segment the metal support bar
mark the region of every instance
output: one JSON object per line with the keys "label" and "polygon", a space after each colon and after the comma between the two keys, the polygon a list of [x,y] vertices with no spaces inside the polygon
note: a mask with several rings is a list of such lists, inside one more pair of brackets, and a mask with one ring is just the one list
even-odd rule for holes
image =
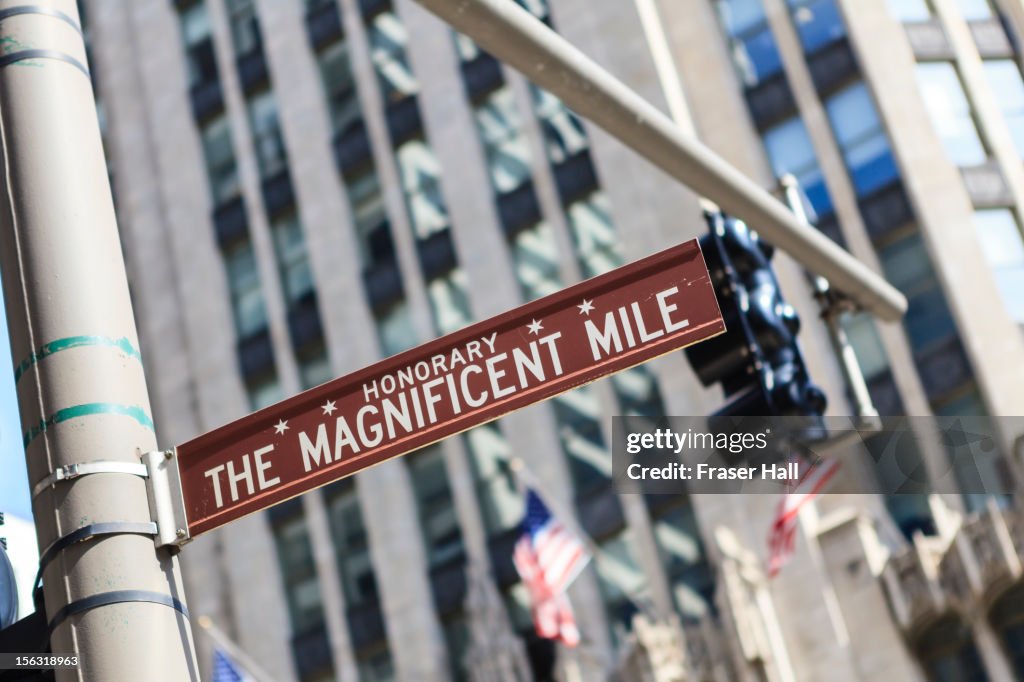
{"label": "metal support bar", "polygon": [[673,177],[721,206],[724,210],[750,224],[770,242],[815,274],[828,277],[835,287],[882,320],[895,321],[906,311],[906,298],[879,275],[816,230],[798,220],[768,192],[693,137],[684,133],[672,120],[512,0],[417,0],[421,5],[544,88],[561,98],[569,106]]}
{"label": "metal support bar", "polygon": [[[854,303],[834,290],[827,278],[808,273],[808,277],[822,311],[821,316],[828,329],[831,342],[852,397],[859,428],[867,430],[877,430],[881,428],[881,420],[878,412],[874,405],[855,352],[841,323],[841,316],[856,309]],[[780,180],[787,203],[798,220],[810,227],[810,223],[804,206],[804,199],[798,182],[794,176],[787,174]]]}

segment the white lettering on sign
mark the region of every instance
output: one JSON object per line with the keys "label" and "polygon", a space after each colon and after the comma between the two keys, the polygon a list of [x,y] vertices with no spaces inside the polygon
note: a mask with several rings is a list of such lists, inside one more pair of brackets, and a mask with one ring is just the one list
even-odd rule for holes
{"label": "white lettering on sign", "polygon": [[[482,348],[493,351],[496,334],[466,344],[466,358],[453,362],[424,361],[396,373],[363,385],[363,395],[369,400],[355,415],[356,429],[352,431],[345,416],[338,416],[333,424],[321,421],[311,433],[298,431],[298,441],[304,472],[309,472],[342,459],[347,454],[355,454],[380,444],[386,434],[389,441],[411,434],[439,421],[438,404],[449,403],[458,414],[463,404],[476,408],[489,402],[504,399],[520,391],[540,384],[563,373],[558,344],[562,332],[555,332],[528,343],[525,348],[515,347],[511,353],[503,352],[484,357]],[[448,369],[446,373],[421,383],[411,382],[407,374],[419,380],[424,372],[435,368]],[[486,377],[486,387],[473,389],[470,384],[476,374]]]}
{"label": "white lettering on sign", "polygon": [[654,324],[660,324],[660,328],[647,327],[651,323],[644,318],[638,301],[605,313],[602,329],[589,318],[584,324],[592,356],[595,361],[601,360],[603,356],[610,356],[652,341],[667,333],[671,334],[688,326],[689,320],[673,321],[670,314],[678,309],[677,305],[666,301],[669,297],[679,293],[677,286],[656,293],[661,319]]}
{"label": "white lettering on sign", "polygon": [[[248,453],[242,455],[238,462],[239,466],[236,471],[236,461],[230,460],[204,472],[205,477],[210,479],[214,494],[214,500],[216,508],[221,508],[225,503],[221,480],[221,473],[226,471],[228,490],[232,502],[237,502],[244,494],[251,497],[257,490],[261,491],[280,484],[280,478],[276,476],[270,478],[268,473],[272,466],[272,462],[263,458],[273,452],[275,446],[271,444],[255,450],[252,456],[255,464],[255,485],[253,477],[253,467]],[[244,490],[240,489],[239,483],[244,484]]]}
{"label": "white lettering on sign", "polygon": [[[396,440],[406,438],[443,420],[445,413],[457,415],[511,398],[515,394],[541,385],[563,375],[561,348],[562,330],[543,335],[543,320],[534,320],[523,330],[521,342],[497,352],[497,331],[369,380],[361,386],[365,404],[356,409],[350,406],[348,414],[332,414],[339,409],[334,398],[324,403],[321,420],[284,436],[287,426],[280,426],[277,434],[292,440],[292,447],[278,447],[300,457],[303,472],[309,473]],[[598,312],[590,299],[577,308],[587,317],[579,318],[594,362],[617,355],[688,327],[689,319],[677,319],[679,287],[675,286],[655,292],[656,308],[650,304],[650,296]],[[272,474],[274,445],[270,444],[205,470],[217,509],[237,500],[281,483],[281,477]]]}

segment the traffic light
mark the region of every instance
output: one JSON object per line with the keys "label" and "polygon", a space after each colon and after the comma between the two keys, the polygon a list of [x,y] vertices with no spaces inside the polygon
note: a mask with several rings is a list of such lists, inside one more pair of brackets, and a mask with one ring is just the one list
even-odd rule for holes
{"label": "traffic light", "polygon": [[821,417],[826,406],[826,398],[822,390],[811,382],[797,340],[800,322],[795,310],[782,297],[771,262],[774,249],[742,222],[718,212],[705,212],[710,233],[699,240],[727,328],[726,334],[685,349],[688,359],[703,385],[722,384],[727,402],[713,417],[806,417],[813,428],[806,432],[810,439],[812,431],[825,435]]}

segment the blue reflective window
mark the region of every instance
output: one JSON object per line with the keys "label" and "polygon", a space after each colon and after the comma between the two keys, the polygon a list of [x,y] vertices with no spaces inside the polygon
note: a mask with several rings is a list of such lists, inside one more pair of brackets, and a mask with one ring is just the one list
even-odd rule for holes
{"label": "blue reflective window", "polygon": [[908,300],[908,310],[904,320],[904,325],[914,350],[921,350],[947,339],[956,333],[956,328],[920,233],[915,233],[881,250],[880,254],[883,270],[890,282],[904,293]]}
{"label": "blue reflective window", "polygon": [[955,0],[958,6],[964,19],[969,21],[978,20],[982,20],[992,18],[993,14],[989,0]]}
{"label": "blue reflective window", "polygon": [[932,14],[927,0],[887,0],[887,4],[889,12],[894,18],[902,22],[918,22],[927,21],[931,18]]}
{"label": "blue reflective window", "polygon": [[1012,317],[1019,322],[1024,323],[1024,237],[1013,213],[1008,209],[977,210],[974,215],[974,221],[980,243],[989,265],[992,269],[1005,306]]}
{"label": "blue reflective window", "polygon": [[862,196],[867,195],[897,179],[899,174],[888,140],[870,95],[865,85],[860,82],[849,86],[831,97],[825,103],[827,112],[850,175],[858,194]]}
{"label": "blue reflective window", "polygon": [[773,35],[767,23],[761,0],[719,0],[717,7],[723,26],[731,40],[732,56],[736,67],[746,86],[751,87],[782,71],[782,64]]}
{"label": "blue reflective window", "polygon": [[1020,69],[1015,61],[1011,59],[999,59],[983,61],[984,70],[987,78],[1012,135],[1018,154],[1024,158],[1024,80],[1021,75]]}
{"label": "blue reflective window", "polygon": [[811,53],[845,36],[846,30],[843,20],[834,0],[788,0],[791,8],[791,13],[805,51]]}
{"label": "blue reflective window", "polygon": [[772,167],[776,177],[780,178],[788,173],[796,177],[808,199],[819,217],[829,214],[833,211],[832,202],[813,147],[802,118],[794,117],[767,130],[763,138]]}
{"label": "blue reflective window", "polygon": [[949,62],[927,62],[917,64],[916,75],[919,87],[935,131],[938,135],[949,158],[958,166],[971,166],[984,163],[987,155],[975,125],[970,104],[955,67]]}

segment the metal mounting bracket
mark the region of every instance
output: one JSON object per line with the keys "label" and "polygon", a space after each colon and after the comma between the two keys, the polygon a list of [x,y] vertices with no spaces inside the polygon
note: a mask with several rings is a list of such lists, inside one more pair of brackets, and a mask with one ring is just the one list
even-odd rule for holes
{"label": "metal mounting bracket", "polygon": [[189,533],[177,460],[176,450],[146,452],[141,455],[142,462],[148,470],[147,487],[151,517],[157,525],[157,533],[155,543],[157,547],[171,546],[180,547],[191,540]]}

